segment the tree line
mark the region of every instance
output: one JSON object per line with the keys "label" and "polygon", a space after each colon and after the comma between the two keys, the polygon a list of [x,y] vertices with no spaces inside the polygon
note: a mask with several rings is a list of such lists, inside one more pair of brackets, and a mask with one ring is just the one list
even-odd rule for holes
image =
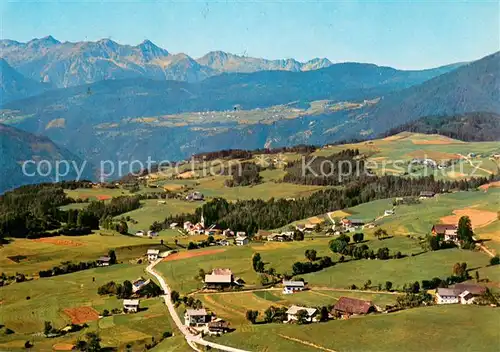
{"label": "tree line", "polygon": [[417,196],[423,191],[432,191],[438,193],[456,190],[465,190],[474,189],[483,184],[489,182],[489,178],[475,178],[468,180],[457,180],[453,181],[435,180],[433,176],[417,178],[407,178],[388,175],[384,176],[362,177],[356,181],[345,185],[343,189],[327,189],[316,192],[308,197],[293,200],[277,199],[272,198],[266,201],[261,199],[241,200],[231,203],[222,198],[216,198],[196,209],[194,213],[171,216],[167,217],[162,225],[165,229],[173,222],[182,223],[186,221],[197,222],[203,212],[207,224],[217,224],[224,228],[230,228],[236,231],[244,231],[248,234],[254,234],[260,229],[270,229],[282,227],[294,221],[306,218],[331,211],[351,207],[374,200],[387,198]]}

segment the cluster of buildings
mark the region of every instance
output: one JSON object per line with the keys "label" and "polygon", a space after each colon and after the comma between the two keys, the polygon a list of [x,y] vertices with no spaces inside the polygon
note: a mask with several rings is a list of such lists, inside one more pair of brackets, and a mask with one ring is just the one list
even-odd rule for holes
{"label": "cluster of buildings", "polygon": [[[343,319],[349,319],[351,316],[362,315],[377,311],[375,305],[370,301],[347,297],[341,297],[334,306],[328,313],[328,318],[339,317]],[[304,310],[306,314],[302,316],[306,322],[311,323],[320,321],[319,311],[315,308],[304,307],[295,305],[292,305],[286,312],[286,319],[283,323],[296,323],[299,319],[299,312]]]}
{"label": "cluster of buildings", "polygon": [[[151,279],[144,279],[142,276],[132,282],[132,287],[133,297],[137,297],[141,295],[141,290],[147,286],[151,283]],[[123,299],[123,313],[137,313],[140,309],[140,299]]]}
{"label": "cluster of buildings", "polygon": [[[225,237],[224,239],[218,240],[215,244],[223,246],[227,246],[231,244],[230,240],[233,240],[235,245],[240,246],[247,245],[250,241],[248,237],[245,232],[241,231],[235,232],[230,229],[226,229],[224,230],[216,224],[207,227],[205,224],[205,219],[202,213],[199,223],[194,224],[189,221],[184,222],[183,227],[184,231],[189,235],[209,235],[213,236],[217,235]],[[177,227],[178,223],[173,223],[169,226],[173,228]]]}
{"label": "cluster of buildings", "polygon": [[474,303],[475,298],[485,293],[486,292],[486,288],[482,286],[471,284],[466,284],[460,283],[455,285],[451,288],[438,288],[436,292],[436,304],[470,304]]}

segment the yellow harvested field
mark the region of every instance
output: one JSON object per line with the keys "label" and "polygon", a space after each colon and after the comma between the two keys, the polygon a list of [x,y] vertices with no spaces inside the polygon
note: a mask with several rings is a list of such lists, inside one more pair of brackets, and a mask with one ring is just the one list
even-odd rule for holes
{"label": "yellow harvested field", "polygon": [[467,175],[463,173],[452,171],[451,171],[447,173],[447,176],[451,178],[459,178],[466,177]]}
{"label": "yellow harvested field", "polygon": [[465,209],[454,210],[452,215],[445,216],[440,219],[442,223],[449,224],[458,224],[459,219],[463,216],[467,216],[471,219],[472,227],[477,228],[485,226],[491,223],[497,219],[497,213],[492,211],[488,211],[471,208],[463,208]]}
{"label": "yellow harvested field", "polygon": [[329,216],[333,218],[343,218],[351,215],[351,214],[342,210],[338,210],[336,211],[335,211],[328,213]]}
{"label": "yellow harvested field", "polygon": [[308,218],[307,221],[308,223],[315,224],[320,224],[324,222],[325,220],[317,216],[313,216],[315,217]]}
{"label": "yellow harvested field", "polygon": [[193,171],[188,171],[184,172],[176,176],[182,179],[187,179],[192,178],[196,176],[196,173]]}
{"label": "yellow harvested field", "polygon": [[491,182],[487,184],[485,184],[479,187],[481,189],[486,191],[487,190],[490,188],[500,187],[500,181],[494,181],[496,182]]}

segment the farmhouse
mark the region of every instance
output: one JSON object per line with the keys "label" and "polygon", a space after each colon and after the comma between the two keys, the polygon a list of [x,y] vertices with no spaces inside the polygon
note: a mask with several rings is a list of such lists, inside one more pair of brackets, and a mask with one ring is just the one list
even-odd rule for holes
{"label": "farmhouse", "polygon": [[388,216],[396,214],[394,213],[396,212],[392,209],[388,209],[390,210],[385,210],[384,212],[384,216]]}
{"label": "farmhouse", "polygon": [[101,256],[96,260],[97,266],[109,266],[111,261],[111,258],[108,256]]}
{"label": "farmhouse", "polygon": [[307,314],[305,320],[308,322],[315,322],[319,321],[318,316],[317,318],[318,312],[319,311],[315,308],[310,308],[293,305],[286,312],[287,316],[287,320],[284,322],[289,322],[287,323],[293,322],[298,320],[298,312],[304,310]]}
{"label": "farmhouse", "polygon": [[235,235],[234,231],[232,231],[232,230],[228,228],[229,229],[224,230],[222,233],[223,236],[227,238],[228,237],[234,237]]}
{"label": "farmhouse", "polygon": [[123,302],[123,309],[125,313],[136,313],[139,309],[139,300],[137,299],[124,299]]}
{"label": "farmhouse", "polygon": [[141,231],[138,231],[134,234],[137,236],[144,236],[145,235],[144,231],[140,230]]}
{"label": "farmhouse", "polygon": [[436,303],[439,304],[452,304],[459,303],[459,294],[460,294],[459,290],[451,288],[438,288],[436,294]]}
{"label": "farmhouse", "polygon": [[159,255],[159,250],[157,249],[148,249],[147,254],[148,259],[150,262],[155,261],[158,259]]}
{"label": "farmhouse", "polygon": [[220,246],[229,246],[230,244],[230,242],[228,240],[224,239],[216,241],[216,244]]}
{"label": "farmhouse", "polygon": [[292,241],[293,239],[293,232],[291,231],[287,231],[289,232],[283,232],[279,234],[278,233],[274,233],[268,236],[267,239],[268,241],[283,242]]}
{"label": "farmhouse", "polygon": [[432,235],[437,236],[443,236],[444,238],[446,230],[457,230],[457,226],[453,224],[434,224],[431,230]]}
{"label": "farmhouse", "polygon": [[449,242],[453,242],[457,243],[459,241],[459,237],[457,231],[457,229],[446,229],[444,235],[444,240]]}
{"label": "farmhouse", "polygon": [[158,233],[154,231],[149,230],[147,233],[148,237],[157,237],[158,235]]}
{"label": "farmhouse", "polygon": [[204,279],[205,287],[209,289],[221,289],[231,287],[233,283],[233,272],[229,269],[224,269],[218,268],[213,270],[211,274],[206,274]]}
{"label": "farmhouse", "polygon": [[435,196],[435,192],[429,191],[423,191],[421,192],[420,193],[420,198],[433,198]]}
{"label": "farmhouse", "polygon": [[302,281],[290,281],[284,280],[283,283],[283,293],[286,294],[290,294],[299,291],[303,291],[306,287],[305,288],[305,283]]}
{"label": "farmhouse", "polygon": [[242,237],[236,237],[235,242],[236,245],[239,246],[243,246],[248,244],[249,242],[249,241],[248,237],[244,236],[240,236]]}
{"label": "farmhouse", "polygon": [[205,230],[205,234],[208,235],[220,235],[223,231],[218,224],[214,224],[209,227],[209,228]]}
{"label": "farmhouse", "polygon": [[464,291],[468,291],[475,296],[478,296],[483,294],[486,292],[486,288],[483,286],[472,284],[462,283],[458,283],[453,286],[453,287],[458,290]]}
{"label": "farmhouse", "polygon": [[176,222],[172,223],[169,225],[170,229],[174,229],[177,228],[178,224],[179,223],[174,223]]}
{"label": "farmhouse", "polygon": [[375,308],[372,302],[348,297],[341,297],[335,305],[333,309],[333,313],[339,314],[344,317],[348,317],[352,315],[356,315],[367,314],[374,310]]}
{"label": "farmhouse", "polygon": [[150,279],[145,280],[145,279],[141,277],[132,282],[132,292],[135,293],[136,293],[146,286],[150,283]]}
{"label": "farmhouse", "polygon": [[229,323],[222,320],[217,320],[219,321],[213,321],[208,323],[207,327],[210,335],[218,335],[223,334],[229,331],[230,330],[229,325]]}
{"label": "farmhouse", "polygon": [[208,312],[204,309],[187,309],[184,315],[185,324],[186,326],[197,327],[202,327],[204,326],[211,321],[211,315],[207,313]]}
{"label": "farmhouse", "polygon": [[196,191],[191,193],[186,196],[186,200],[191,201],[203,201],[204,199],[204,195],[200,192]]}

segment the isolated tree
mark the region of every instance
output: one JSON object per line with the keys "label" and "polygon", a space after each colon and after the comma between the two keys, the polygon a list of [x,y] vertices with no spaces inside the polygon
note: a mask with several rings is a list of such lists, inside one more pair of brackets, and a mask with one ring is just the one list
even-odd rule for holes
{"label": "isolated tree", "polygon": [[305,251],[305,255],[306,259],[307,259],[312,262],[313,260],[314,262],[317,258],[317,251],[313,249],[308,249]]}
{"label": "isolated tree", "polygon": [[378,239],[380,240],[388,236],[386,230],[382,229],[383,228],[379,228],[374,232],[374,236]]}
{"label": "isolated tree", "polygon": [[370,279],[366,281],[364,285],[364,290],[365,290],[369,289],[372,283],[372,282]]}
{"label": "isolated tree", "polygon": [[253,324],[255,324],[258,316],[259,314],[259,312],[255,310],[247,310],[246,313],[246,319],[252,323]]}
{"label": "isolated tree", "polygon": [[128,234],[128,226],[126,222],[122,220],[117,224],[116,231],[120,233],[121,234]]}
{"label": "isolated tree", "polygon": [[490,259],[490,265],[496,265],[500,264],[500,256],[498,255],[495,256]]}
{"label": "isolated tree", "polygon": [[353,236],[353,241],[356,243],[362,242],[364,238],[364,234],[362,233],[355,233]]}
{"label": "isolated tree", "polygon": [[199,279],[204,280],[206,273],[204,269],[202,268],[200,268],[198,272],[198,277]]}
{"label": "isolated tree", "polygon": [[329,320],[329,311],[327,307],[326,306],[322,306],[320,310],[320,321],[324,322]]}
{"label": "isolated tree", "polygon": [[171,300],[173,303],[177,303],[179,301],[180,297],[180,296],[179,292],[178,292],[174,290],[175,291],[171,291],[170,298],[171,296]]}
{"label": "isolated tree", "polygon": [[476,269],[475,274],[475,281],[478,282],[480,281],[480,276],[478,271]]}
{"label": "isolated tree", "polygon": [[385,286],[385,290],[387,291],[391,291],[392,289],[392,288],[393,285],[391,281],[386,281]]}
{"label": "isolated tree", "polygon": [[337,253],[343,253],[347,247],[347,243],[348,244],[346,241],[339,238],[332,240],[329,243],[329,247],[332,252]]}
{"label": "isolated tree", "polygon": [[431,234],[428,238],[428,242],[429,248],[433,251],[439,250],[440,248],[440,244],[439,239],[437,236],[433,236]]}
{"label": "isolated tree", "polygon": [[260,272],[260,273],[264,271],[264,264],[259,253],[255,253],[252,257],[252,266],[255,272]]}
{"label": "isolated tree", "polygon": [[300,241],[304,240],[304,233],[298,230],[295,230],[293,234],[293,240],[296,241]]}
{"label": "isolated tree", "polygon": [[130,281],[126,280],[123,283],[121,293],[121,297],[118,298],[130,298],[133,292],[133,289],[132,284]]}
{"label": "isolated tree", "polygon": [[117,263],[117,259],[116,254],[114,250],[109,250],[108,253],[108,255],[110,259],[110,264],[115,264]]}
{"label": "isolated tree", "polygon": [[86,335],[87,344],[86,351],[89,352],[100,352],[102,349],[100,345],[101,339],[97,333],[95,332],[88,332]]}
{"label": "isolated tree", "polygon": [[457,232],[459,239],[465,243],[469,244],[473,242],[473,234],[471,222],[470,218],[467,216],[462,216],[459,220]]}
{"label": "isolated tree", "polygon": [[44,333],[46,336],[50,334],[52,332],[53,328],[53,327],[50,321],[45,321],[44,324]]}

